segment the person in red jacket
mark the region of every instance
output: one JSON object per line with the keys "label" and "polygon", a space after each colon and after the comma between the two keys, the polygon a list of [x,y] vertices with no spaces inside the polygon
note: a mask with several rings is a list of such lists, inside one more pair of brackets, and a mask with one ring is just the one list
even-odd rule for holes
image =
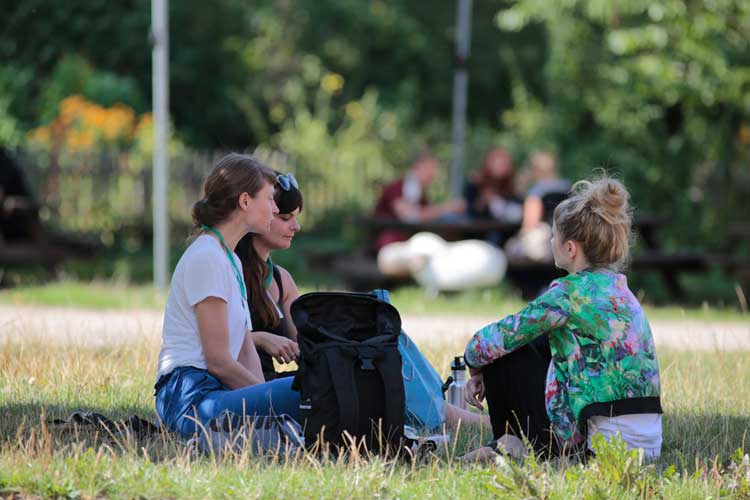
{"label": "person in red jacket", "polygon": [[[450,214],[464,213],[466,206],[465,200],[460,199],[438,204],[431,204],[426,195],[426,190],[436,177],[440,167],[439,161],[429,152],[422,152],[416,158],[403,178],[397,180],[385,186],[375,206],[374,216],[380,218],[393,218],[406,222],[429,222]],[[375,250],[378,251],[387,244],[408,240],[409,234],[398,230],[388,229],[381,232],[375,241]]]}

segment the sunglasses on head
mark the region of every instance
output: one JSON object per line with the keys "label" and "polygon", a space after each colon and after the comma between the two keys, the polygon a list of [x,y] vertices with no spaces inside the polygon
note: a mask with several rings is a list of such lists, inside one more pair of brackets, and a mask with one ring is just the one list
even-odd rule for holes
{"label": "sunglasses on head", "polygon": [[277,183],[283,190],[288,191],[293,187],[296,189],[300,189],[297,181],[292,173],[288,173],[286,174],[279,174],[276,178]]}

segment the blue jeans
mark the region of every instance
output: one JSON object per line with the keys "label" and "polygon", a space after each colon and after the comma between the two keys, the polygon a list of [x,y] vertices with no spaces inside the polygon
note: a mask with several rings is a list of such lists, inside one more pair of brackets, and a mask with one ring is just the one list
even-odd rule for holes
{"label": "blue jeans", "polygon": [[155,387],[156,409],[161,421],[167,428],[184,436],[194,435],[197,427],[196,420],[206,428],[212,420],[228,412],[241,416],[287,414],[297,420],[299,416],[299,393],[290,389],[293,377],[281,378],[265,383],[233,390],[229,390],[215,377],[206,370],[193,367],[186,366],[177,368],[168,374],[160,377]]}

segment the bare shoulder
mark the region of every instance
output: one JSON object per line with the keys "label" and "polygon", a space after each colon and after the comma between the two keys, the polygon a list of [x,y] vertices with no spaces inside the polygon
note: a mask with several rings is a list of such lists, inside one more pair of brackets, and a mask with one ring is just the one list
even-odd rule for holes
{"label": "bare shoulder", "polygon": [[298,294],[297,285],[290,272],[281,266],[276,265],[280,273],[285,295],[284,299],[291,296],[295,299]]}

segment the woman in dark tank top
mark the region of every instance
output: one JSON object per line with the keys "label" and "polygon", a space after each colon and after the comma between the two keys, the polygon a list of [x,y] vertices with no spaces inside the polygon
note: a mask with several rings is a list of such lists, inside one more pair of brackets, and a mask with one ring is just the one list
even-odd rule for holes
{"label": "woman in dark tank top", "polygon": [[[253,324],[253,331],[270,333],[281,338],[289,339],[296,342],[296,332],[291,332],[284,321],[280,319],[275,325],[259,321]],[[265,350],[259,349],[258,353],[264,375],[267,381],[276,378],[295,375],[297,371],[290,371],[276,372],[273,361],[274,357]],[[273,265],[273,269],[272,274],[274,283],[278,289],[278,295],[279,299],[275,301],[278,310],[284,311],[284,306],[283,302],[284,292],[283,282],[279,266]]]}
{"label": "woman in dark tank top", "polygon": [[288,271],[272,262],[270,253],[275,250],[287,249],[300,228],[298,217],[302,209],[303,199],[296,180],[291,174],[278,174],[274,199],[280,211],[275,216],[268,233],[260,234],[249,233],[239,241],[235,251],[242,262],[244,278],[246,283],[253,330],[253,339],[259,354],[263,372],[266,380],[292,375],[296,372],[287,371],[277,372],[273,364],[274,359],[281,364],[286,364],[295,360],[299,353],[296,341],[297,333],[290,316],[289,309],[292,303],[299,295],[296,284]]}
{"label": "woman in dark tank top", "polygon": [[[269,232],[264,234],[247,234],[238,244],[235,251],[242,261],[244,277],[247,286],[253,330],[252,336],[260,357],[265,379],[269,380],[296,374],[289,371],[276,372],[273,360],[283,364],[296,360],[299,353],[297,345],[297,332],[290,315],[290,306],[299,295],[296,284],[288,271],[282,267],[273,264],[270,259],[270,252],[289,248],[295,235],[300,229],[297,219],[302,209],[303,199],[296,181],[290,174],[279,175],[274,198],[280,212],[275,216]],[[476,424],[489,426],[488,416],[461,409],[446,403],[446,423],[455,424],[460,420],[465,424]]]}

